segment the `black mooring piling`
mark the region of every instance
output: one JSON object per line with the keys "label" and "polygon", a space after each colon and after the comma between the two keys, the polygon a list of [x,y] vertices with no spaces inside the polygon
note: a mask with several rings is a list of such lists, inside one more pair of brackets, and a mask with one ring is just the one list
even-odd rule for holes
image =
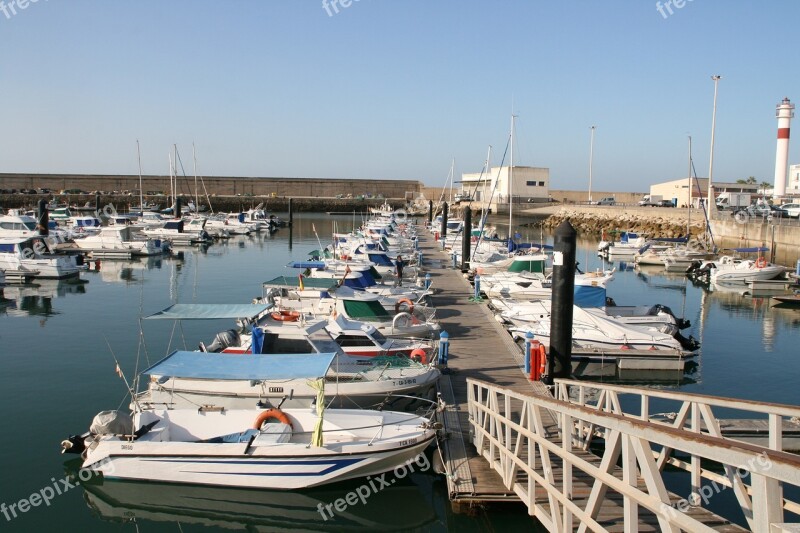
{"label": "black mooring piling", "polygon": [[288,224],[291,226],[293,223],[293,199],[289,197],[288,202]]}
{"label": "black mooring piling", "polygon": [[554,240],[551,313],[550,346],[545,383],[552,384],[554,378],[569,378],[571,373],[572,324],[573,320],[574,285],[576,266],[576,231],[567,219],[556,228]]}
{"label": "black mooring piling", "polygon": [[444,201],[442,209],[442,217],[440,231],[440,238],[444,244],[447,232],[448,210],[448,203]]}
{"label": "black mooring piling", "polygon": [[49,217],[47,205],[47,201],[44,199],[40,199],[38,203],[37,223],[38,227],[39,234],[43,236],[49,236]]}
{"label": "black mooring piling", "polygon": [[175,209],[174,216],[176,219],[180,219],[182,214],[182,203],[181,198],[176,198],[175,203]]}
{"label": "black mooring piling", "polygon": [[433,220],[433,201],[429,199],[428,218],[428,225],[431,225]]}
{"label": "black mooring piling", "polygon": [[462,238],[461,271],[466,273],[469,269],[470,258],[471,252],[471,233],[472,221],[471,208],[467,206],[464,211],[464,222],[462,232]]}

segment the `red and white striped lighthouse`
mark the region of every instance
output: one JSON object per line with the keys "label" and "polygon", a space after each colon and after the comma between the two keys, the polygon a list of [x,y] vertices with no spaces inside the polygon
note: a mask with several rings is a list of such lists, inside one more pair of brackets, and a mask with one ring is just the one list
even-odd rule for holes
{"label": "red and white striped lighthouse", "polygon": [[778,121],[777,145],[773,197],[775,200],[785,195],[786,187],[786,180],[788,169],[790,126],[791,120],[794,116],[794,111],[795,107],[788,98],[784,98],[782,102],[776,107],[776,117]]}

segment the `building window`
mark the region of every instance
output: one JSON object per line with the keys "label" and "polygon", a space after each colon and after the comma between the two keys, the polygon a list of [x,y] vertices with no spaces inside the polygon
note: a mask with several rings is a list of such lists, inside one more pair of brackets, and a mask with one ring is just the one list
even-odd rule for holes
{"label": "building window", "polygon": [[538,185],[542,187],[545,186],[545,182],[543,181],[539,181]]}
{"label": "building window", "polygon": [[[535,181],[527,181],[526,184],[528,186],[537,186],[537,182]],[[541,185],[543,185],[543,182],[540,182]]]}

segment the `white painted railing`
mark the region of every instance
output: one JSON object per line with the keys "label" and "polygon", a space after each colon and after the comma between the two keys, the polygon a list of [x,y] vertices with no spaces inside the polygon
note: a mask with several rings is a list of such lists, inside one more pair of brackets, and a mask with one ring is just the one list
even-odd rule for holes
{"label": "white painted railing", "polygon": [[[468,378],[468,403],[473,442],[479,452],[501,476],[507,488],[514,491],[528,507],[530,513],[551,531],[607,531],[608,523],[600,519],[607,493],[619,493],[623,502],[614,529],[624,522],[625,531],[638,531],[641,518],[654,516],[660,531],[713,531],[709,522],[720,526],[720,519],[700,507],[717,493],[731,487],[743,511],[750,530],[769,533],[771,525],[785,522],[784,511],[796,512],[797,504],[783,500],[784,487],[800,488],[800,457],[779,450],[778,428],[771,435],[772,448],[724,438],[709,408],[737,401],[706,397],[705,403],[687,399],[687,395],[676,395],[689,402],[686,415],[679,409],[677,419],[686,416],[682,425],[649,420],[648,400],[642,400],[644,416],[625,414],[616,396],[622,391],[607,389],[599,408],[584,400],[567,400],[569,385],[593,387],[581,382],[559,381],[556,388],[562,399],[521,394]],[[667,491],[662,472],[667,464],[689,472],[693,493],[684,499]],[[777,406],[743,402],[758,412],[764,412],[769,416],[786,416]],[[601,457],[586,452],[591,441],[602,437],[604,445]],[[659,391],[643,391],[642,396],[672,394]],[[710,480],[712,485],[702,485],[702,479]],[[578,494],[576,482],[583,484]]]}

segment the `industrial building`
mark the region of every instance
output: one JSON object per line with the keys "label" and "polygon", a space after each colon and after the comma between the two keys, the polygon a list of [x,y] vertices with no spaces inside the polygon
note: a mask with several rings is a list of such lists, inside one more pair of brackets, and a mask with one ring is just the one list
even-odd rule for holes
{"label": "industrial building", "polygon": [[[679,207],[684,207],[689,205],[689,178],[683,178],[651,185],[650,192],[650,196],[660,196],[665,200],[671,200],[673,204]],[[714,194],[717,195],[723,192],[743,192],[755,194],[759,194],[759,188],[758,184],[728,183],[715,181],[713,184]],[[692,205],[696,207],[699,206],[699,198],[707,198],[708,186],[708,178],[696,178],[692,180],[693,187],[691,193]]]}
{"label": "industrial building", "polygon": [[461,195],[470,197],[477,202],[493,196],[492,205],[498,205],[507,204],[512,195],[514,203],[537,201],[546,201],[549,197],[549,168],[518,166],[514,165],[513,170],[510,166],[492,167],[489,172],[462,174]]}

